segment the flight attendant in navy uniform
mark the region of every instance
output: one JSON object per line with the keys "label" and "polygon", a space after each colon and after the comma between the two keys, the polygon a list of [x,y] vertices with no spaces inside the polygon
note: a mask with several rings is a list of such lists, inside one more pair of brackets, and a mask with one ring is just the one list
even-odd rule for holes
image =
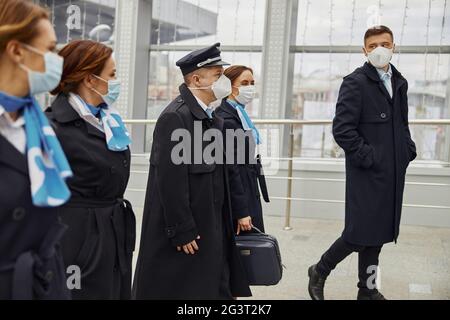
{"label": "flight attendant in navy uniform", "polygon": [[[265,202],[269,202],[269,198],[265,179],[262,168],[260,155],[256,155],[256,146],[261,143],[260,134],[248,115],[245,109],[246,105],[252,102],[255,93],[253,71],[251,68],[240,65],[236,65],[226,68],[223,74],[228,77],[232,84],[232,93],[228,98],[223,100],[221,106],[217,108],[216,115],[224,119],[224,128],[234,131],[239,130],[244,130],[251,133],[240,151],[245,153],[245,161],[238,163],[237,158],[238,153],[235,142],[235,163],[226,165],[230,176],[237,176],[238,184],[242,186],[245,196],[243,200],[245,209],[232,210],[240,215],[233,217],[237,234],[252,232],[255,226],[261,232],[265,231],[263,219],[263,214],[261,202],[261,193]],[[236,205],[236,201],[232,201],[232,205]]]}
{"label": "flight attendant in navy uniform", "polygon": [[[206,161],[202,156],[208,143],[196,140],[194,136],[202,135],[210,129],[221,132],[223,128],[223,119],[215,116],[212,111],[231,93],[231,81],[223,75],[223,65],[228,64],[220,58],[219,42],[213,46],[192,52],[176,62],[184,76],[184,83],[179,87],[180,95],[165,108],[158,120],[154,131],[150,165],[150,171],[144,211],[141,242],[133,289],[134,296],[138,299],[231,299],[235,297],[251,295],[246,276],[235,244],[230,205],[230,198],[243,198],[242,187],[237,186],[233,177],[229,177],[223,163]],[[172,151],[179,142],[171,140],[172,135],[178,129],[194,138],[186,145],[191,151],[187,160],[179,163],[172,158]],[[200,150],[201,154],[201,161],[195,161],[190,157]],[[241,195],[230,195],[230,190],[241,190]]]}
{"label": "flight attendant in navy uniform", "polygon": [[72,198],[59,212],[64,223],[68,225],[69,229],[62,242],[62,248],[66,264],[79,266],[81,270],[81,288],[73,288],[72,299],[129,299],[131,294],[131,279],[132,257],[135,239],[135,217],[130,203],[123,198],[130,174],[130,137],[119,114],[113,105],[120,93],[120,83],[116,78],[116,69],[111,48],[98,42],[86,40],[77,40],[66,45],[59,53],[64,59],[63,75],[60,84],[52,93],[58,95],[47,112],[75,175],[69,182]]}
{"label": "flight attendant in navy uniform", "polygon": [[0,178],[0,299],[70,299],[70,292],[67,287],[65,268],[59,246],[60,239],[67,228],[58,220],[57,207],[69,200],[70,192],[65,181],[72,173],[59,143],[43,112],[33,96],[53,89],[57,86],[61,76],[63,59],[53,52],[56,46],[56,35],[44,9],[28,1],[16,0],[0,1]]}

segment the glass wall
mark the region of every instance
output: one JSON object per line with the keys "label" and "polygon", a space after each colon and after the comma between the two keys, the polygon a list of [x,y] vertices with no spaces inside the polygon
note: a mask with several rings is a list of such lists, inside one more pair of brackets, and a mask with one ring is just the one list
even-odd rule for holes
{"label": "glass wall", "polygon": [[57,36],[59,44],[64,44],[76,39],[90,39],[112,45],[114,40],[116,0],[40,0],[39,3],[48,9],[51,13],[51,17]]}
{"label": "glass wall", "polygon": [[[58,43],[58,47],[61,47],[73,40],[85,39],[89,39],[102,42],[110,46],[114,45],[115,24],[116,0],[38,0],[37,3],[44,7],[50,12],[51,18],[57,37]],[[49,106],[52,99],[51,95],[47,94],[41,94],[37,98],[42,106]]]}
{"label": "glass wall", "polygon": [[[449,84],[450,56],[450,6],[447,0],[291,0],[293,11],[291,54],[293,63],[288,70],[288,85],[283,93],[287,95],[288,105],[278,107],[294,119],[333,119],[335,105],[342,78],[364,63],[366,59],[359,49],[363,44],[363,35],[367,28],[376,24],[385,24],[392,29],[398,50],[392,61],[409,82],[409,119],[438,118],[450,118]],[[150,0],[152,9],[151,31],[148,41],[150,56],[147,104],[138,108],[146,108],[147,119],[156,119],[165,106],[178,95],[178,87],[182,82],[181,72],[175,65],[176,61],[191,50],[220,42],[223,50],[223,59],[233,64],[244,64],[254,69],[258,94],[257,98],[248,108],[250,115],[256,118],[260,116],[263,82],[276,81],[270,77],[262,78],[266,23],[269,14],[266,10],[268,0]],[[91,39],[114,45],[117,0],[34,0],[50,9],[60,45],[75,39]],[[330,126],[295,126],[294,155],[298,157],[327,158],[338,158],[344,155],[332,138]],[[412,134],[417,143],[419,159],[449,161],[450,128],[443,126],[412,126]],[[147,152],[151,141],[152,132],[148,129],[146,140]],[[121,0],[131,5],[133,1]]]}
{"label": "glass wall", "polygon": [[[392,62],[409,82],[409,119],[431,119],[448,118],[450,105],[447,95],[449,72],[449,53],[439,53],[439,47],[450,44],[450,10],[444,0],[425,1],[417,0],[390,1],[368,0],[341,1],[321,0],[310,1],[300,0],[298,4],[298,22],[296,32],[296,46],[315,45],[329,47],[328,53],[307,53],[299,51],[295,53],[295,61],[292,97],[292,114],[294,119],[332,119],[334,115],[335,105],[342,78],[364,63],[366,59],[363,54],[352,53],[351,46],[362,46],[364,34],[367,28],[375,24],[383,24],[388,26],[394,31],[394,40],[397,46],[411,46],[422,53],[402,53],[397,51]],[[333,140],[330,126],[305,126],[295,128],[295,155],[305,157],[343,157],[343,153]],[[450,143],[447,128],[443,126],[412,126],[412,135],[417,144],[419,159],[448,161],[446,157],[446,146]],[[339,46],[349,47],[349,53],[334,53]],[[427,52],[433,46],[438,46],[438,53],[431,54]]]}
{"label": "glass wall", "polygon": [[[178,87],[183,81],[182,75],[175,62],[193,49],[198,47],[212,45],[218,41],[222,44],[222,59],[232,64],[242,64],[251,67],[254,71],[258,94],[256,99],[248,108],[249,114],[254,117],[258,116],[259,94],[261,86],[261,63],[262,57],[261,48],[263,40],[266,0],[260,0],[154,0],[152,6],[152,26],[150,43],[151,47],[147,113],[147,118],[156,119],[164,108],[179,94]],[[147,137],[146,150],[150,151],[152,132],[148,130]]]}

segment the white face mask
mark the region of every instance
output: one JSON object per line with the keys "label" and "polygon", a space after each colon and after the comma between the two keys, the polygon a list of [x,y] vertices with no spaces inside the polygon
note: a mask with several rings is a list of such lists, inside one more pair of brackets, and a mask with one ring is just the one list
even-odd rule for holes
{"label": "white face mask", "polygon": [[189,87],[190,89],[197,90],[212,89],[213,93],[217,100],[214,101],[209,105],[214,107],[220,105],[222,99],[229,96],[232,92],[232,89],[231,82],[223,73],[211,86],[203,87]]}
{"label": "white face mask", "polygon": [[249,85],[245,86],[235,87],[236,88],[239,90],[239,94],[236,96],[235,97],[236,101],[245,106],[246,105],[252,102],[255,94],[255,86],[253,85]]}
{"label": "white face mask", "polygon": [[369,53],[368,54],[368,59],[371,64],[375,67],[378,68],[382,68],[388,65],[393,55],[393,49],[391,49],[379,46],[373,50]]}

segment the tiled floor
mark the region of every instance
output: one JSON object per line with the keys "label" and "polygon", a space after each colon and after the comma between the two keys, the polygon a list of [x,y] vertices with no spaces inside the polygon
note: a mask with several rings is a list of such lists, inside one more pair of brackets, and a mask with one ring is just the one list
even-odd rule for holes
{"label": "tiled floor", "polygon": [[[438,228],[411,226],[402,226],[399,239],[397,244],[388,244],[384,246],[380,257],[381,291],[387,299],[450,299],[450,228]],[[282,280],[278,285],[270,287],[252,287],[253,299],[309,299],[307,288],[308,281],[307,270],[310,265],[316,263],[322,253],[340,236],[343,226],[343,221],[303,219],[293,218],[291,224],[294,230],[288,231],[283,230],[284,219],[280,217],[265,216],[265,224],[267,233],[276,236],[281,247],[283,263],[286,267]],[[337,267],[327,280],[325,290],[325,299],[355,299],[357,292],[357,254],[352,254]],[[139,224],[137,233],[141,233]]]}

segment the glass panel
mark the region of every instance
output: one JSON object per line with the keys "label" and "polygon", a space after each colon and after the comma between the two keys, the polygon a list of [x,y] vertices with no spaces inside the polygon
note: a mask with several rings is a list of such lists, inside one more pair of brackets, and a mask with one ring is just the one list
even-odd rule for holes
{"label": "glass panel", "polygon": [[219,41],[223,45],[263,45],[264,20],[266,4],[266,0],[153,0],[153,12],[151,44],[203,45],[209,45]]}
{"label": "glass panel", "polygon": [[41,0],[40,4],[48,8],[51,13],[51,18],[57,34],[58,43],[64,44],[77,39],[90,39],[103,42],[109,45],[113,43],[115,25],[115,16],[116,0]]}
{"label": "glass panel", "polygon": [[380,0],[300,0],[298,10],[297,45],[361,45],[364,34],[367,28],[373,25],[382,24],[391,28],[394,34],[394,39],[397,44],[408,45],[450,45],[450,9],[448,3],[444,11],[445,0],[400,0],[396,1]]}
{"label": "glass panel", "polygon": [[[333,119],[338,93],[343,77],[365,62],[365,57],[361,54],[310,54],[296,54],[295,59],[294,82],[292,101],[292,111],[294,119]],[[446,96],[450,55],[446,54],[431,54],[425,55],[415,54],[394,55],[393,63],[408,81],[409,85],[408,98],[410,119],[435,119],[448,117],[449,113]],[[330,126],[300,126],[295,128],[295,155],[307,157],[343,157],[343,153],[335,143],[332,136]],[[445,126],[421,126],[411,125],[412,136],[417,143],[418,159],[429,160],[444,160],[445,138]]]}

